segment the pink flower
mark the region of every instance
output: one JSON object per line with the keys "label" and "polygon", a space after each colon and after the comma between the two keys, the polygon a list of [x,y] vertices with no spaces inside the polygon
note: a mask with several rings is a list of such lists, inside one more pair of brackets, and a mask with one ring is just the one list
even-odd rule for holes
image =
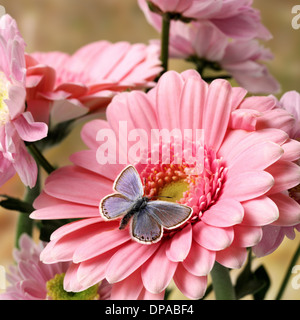
{"label": "pink flower", "polygon": [[[10,284],[5,293],[0,294],[0,300],[50,300],[54,298],[48,295],[51,294],[48,284],[48,291],[47,288],[47,283],[51,283],[52,280],[65,273],[69,265],[68,261],[51,265],[47,265],[42,263],[39,258],[41,252],[44,247],[43,243],[36,244],[28,235],[23,234],[20,239],[20,250],[14,249],[13,253],[16,265],[11,265],[7,277]],[[108,299],[110,294],[110,285],[104,280],[95,290],[96,292],[95,296],[99,299],[104,300]]]}
{"label": "pink flower", "polygon": [[[295,232],[296,230],[300,232],[300,216],[298,220],[293,219],[296,215],[296,211],[291,207],[286,206],[285,208],[287,216],[285,220],[279,219],[270,225],[263,228],[263,236],[261,241],[253,249],[257,256],[264,256],[269,254],[276,250],[283,241],[285,236],[292,240],[296,237]],[[299,141],[300,137],[300,94],[295,91],[290,91],[285,93],[277,103],[277,105],[291,113],[296,120],[294,125],[286,130],[290,137]],[[300,195],[299,184],[293,188],[283,191],[283,195],[290,195],[294,204],[294,200],[300,204]],[[295,161],[299,166],[300,162],[300,154],[298,154]]]}
{"label": "pink flower", "polygon": [[156,46],[151,45],[137,44],[132,45],[127,42],[120,42],[113,44],[107,41],[98,41],[84,46],[72,55],[60,52],[51,52],[47,53],[37,52],[27,56],[27,73],[26,84],[28,100],[28,108],[32,111],[34,118],[47,122],[51,113],[51,123],[56,123],[76,118],[84,115],[90,111],[103,111],[116,93],[128,89],[138,89],[151,87],[155,78],[161,71],[159,52]]}
{"label": "pink flower", "polygon": [[37,166],[34,160],[27,151],[25,146],[24,141],[33,142],[44,138],[47,134],[47,127],[45,123],[34,122],[32,115],[26,110],[25,105],[26,92],[25,87],[25,76],[26,72],[24,52],[25,44],[20,34],[15,21],[7,14],[0,17],[0,40],[1,44],[0,49],[0,126],[0,170],[1,174],[0,181],[0,186],[12,177],[17,172],[25,185],[32,187],[35,185],[37,174]]}
{"label": "pink flower", "polygon": [[205,61],[216,64],[231,75],[242,87],[253,93],[277,93],[280,87],[278,83],[268,71],[266,66],[261,63],[261,61],[268,61],[274,57],[269,50],[261,46],[257,40],[231,40],[210,22],[204,22],[185,24],[179,21],[172,24],[170,39],[170,57],[189,59],[195,61]]}
{"label": "pink flower", "polygon": [[[294,126],[294,119],[286,110],[274,108],[276,101],[271,97],[255,97],[245,98],[246,90],[241,88],[232,88],[226,80],[215,80],[209,85],[192,69],[181,74],[171,71],[165,73],[154,88],[147,93],[135,91],[118,94],[107,108],[107,120],[94,120],[85,125],[82,132],[82,139],[90,149],[73,154],[70,158],[74,164],[57,170],[47,178],[43,192],[34,203],[36,209],[30,217],[37,219],[82,218],[77,221],[59,228],[52,234],[50,242],[42,252],[41,258],[44,263],[56,263],[60,261],[72,261],[72,266],[66,273],[65,288],[75,291],[79,288],[90,286],[105,278],[113,285],[111,299],[129,299],[161,297],[172,279],[184,295],[194,299],[202,297],[206,289],[207,277],[216,261],[229,268],[240,268],[246,260],[248,247],[252,247],[261,240],[263,227],[279,219],[284,220],[289,213],[284,210],[286,202],[293,209],[295,222],[299,219],[300,205],[281,192],[299,184],[300,168],[293,162],[300,152],[300,143],[290,139],[284,129]],[[112,193],[113,182],[128,162],[134,165],[145,183],[145,196],[171,196],[173,200],[193,208],[193,215],[184,226],[171,230],[164,230],[164,236],[159,242],[147,245],[136,242],[131,237],[128,229],[119,230],[119,221],[103,221],[99,213],[99,204],[102,198]],[[158,138],[157,129],[176,130],[171,144]],[[115,139],[107,140],[104,135],[111,132],[115,133]],[[180,132],[185,137],[183,147],[180,143]],[[105,157],[108,163],[99,164]],[[180,154],[182,162],[176,162]],[[145,147],[138,152],[137,146]],[[128,138],[123,126],[125,122]],[[141,138],[135,137],[138,131]],[[170,153],[164,153],[169,147]]]}
{"label": "pink flower", "polygon": [[[248,39],[258,38],[268,40],[272,37],[269,31],[262,25],[259,11],[251,7],[253,2],[252,0],[203,0],[181,1],[162,1],[156,0],[152,1],[142,0],[138,0],[139,5],[146,17],[148,21],[156,30],[161,31],[162,18],[158,11],[166,12],[175,13],[174,19],[181,20],[185,22],[190,21],[198,21],[209,20],[221,31],[229,37],[240,39]],[[156,8],[155,12],[150,10],[148,4],[149,2],[154,4]]]}

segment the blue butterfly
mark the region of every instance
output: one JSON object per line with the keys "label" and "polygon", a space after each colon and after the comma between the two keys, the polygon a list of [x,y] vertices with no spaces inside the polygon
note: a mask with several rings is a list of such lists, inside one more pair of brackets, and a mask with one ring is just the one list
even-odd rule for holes
{"label": "blue butterfly", "polygon": [[191,216],[193,211],[190,207],[176,203],[158,200],[153,201],[144,195],[144,189],[139,175],[134,166],[129,165],[118,176],[114,183],[113,188],[117,193],[111,194],[103,198],[100,203],[100,212],[104,219],[115,219],[123,217],[120,223],[119,229],[124,229],[131,219],[130,230],[132,238],[138,242],[145,244],[157,243],[163,237],[163,229],[174,229],[186,222]]}

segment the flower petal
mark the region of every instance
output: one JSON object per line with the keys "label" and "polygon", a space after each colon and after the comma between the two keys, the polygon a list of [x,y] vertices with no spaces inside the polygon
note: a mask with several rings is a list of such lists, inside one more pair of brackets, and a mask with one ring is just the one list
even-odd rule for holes
{"label": "flower petal", "polygon": [[234,236],[232,227],[226,228],[219,228],[208,225],[201,221],[193,226],[193,239],[200,245],[209,250],[217,251],[222,250],[230,245],[233,240],[233,236]]}
{"label": "flower petal", "polygon": [[223,250],[216,253],[216,261],[224,266],[228,268],[236,269],[240,269],[244,264],[247,258],[247,252],[246,248],[242,248],[231,246]]}
{"label": "flower petal", "polygon": [[244,214],[243,225],[257,226],[261,226],[269,224],[275,221],[279,216],[279,211],[277,205],[269,198],[271,197],[262,196],[255,199],[243,202],[242,204],[244,208]]}
{"label": "flower petal", "polygon": [[299,203],[287,195],[282,193],[280,193],[269,196],[271,200],[273,200],[279,210],[279,216],[277,220],[273,222],[273,225],[282,226],[293,226],[299,223],[300,223],[300,207]]}
{"label": "flower petal", "polygon": [[166,254],[169,260],[176,262],[183,261],[185,261],[184,260],[188,254],[191,247],[192,237],[192,228],[190,224],[183,229],[175,234],[169,242],[169,245],[166,250]]}
{"label": "flower petal", "polygon": [[205,212],[201,218],[206,224],[217,227],[229,227],[239,223],[243,220],[244,212],[242,205],[237,201],[233,199],[222,199],[205,211]]}
{"label": "flower petal", "polygon": [[226,186],[221,196],[222,199],[228,198],[232,198],[239,201],[244,201],[252,199],[260,196],[266,193],[273,187],[274,183],[274,179],[271,174],[264,171],[246,171],[228,178],[226,182]]}
{"label": "flower petal", "polygon": [[141,270],[142,280],[145,287],[148,291],[154,294],[157,294],[161,292],[166,289],[172,279],[174,274],[177,267],[177,263],[169,260],[166,255],[166,249],[167,241],[166,244],[162,245],[154,255],[142,266]]}
{"label": "flower petal", "polygon": [[143,283],[141,278],[140,271],[138,270],[133,273],[123,280],[114,284],[112,287],[110,299],[113,300],[137,300],[143,288]]}
{"label": "flower petal", "polygon": [[204,128],[206,145],[212,147],[216,151],[218,150],[222,142],[228,126],[229,122],[232,105],[231,92],[231,87],[228,81],[217,79],[211,83],[209,87],[208,92],[204,113],[203,128]]}
{"label": "flower petal", "polygon": [[189,254],[183,262],[183,266],[192,274],[196,276],[204,276],[208,274],[211,270],[215,262],[215,253],[214,251],[210,251],[200,246],[197,242],[193,241]]}
{"label": "flower petal", "polygon": [[127,244],[119,249],[116,253],[110,260],[107,266],[106,271],[106,278],[110,283],[114,283],[122,280],[129,276],[133,272],[145,263],[154,253],[160,245],[160,243],[148,245],[142,245],[134,241],[130,242],[132,243]]}
{"label": "flower petal", "polygon": [[187,297],[191,299],[200,299],[204,294],[206,290],[207,284],[207,277],[205,276],[202,277],[196,276],[187,271],[182,264],[183,263],[179,263],[176,272],[174,276],[174,281],[179,290]]}

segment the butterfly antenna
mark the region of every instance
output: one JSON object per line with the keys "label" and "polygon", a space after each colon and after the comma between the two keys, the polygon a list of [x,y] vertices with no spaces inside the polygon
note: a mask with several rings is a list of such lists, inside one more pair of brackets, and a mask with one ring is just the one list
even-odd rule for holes
{"label": "butterfly antenna", "polygon": [[147,198],[151,200],[154,198],[169,198],[170,199],[174,197],[168,196],[152,196]]}

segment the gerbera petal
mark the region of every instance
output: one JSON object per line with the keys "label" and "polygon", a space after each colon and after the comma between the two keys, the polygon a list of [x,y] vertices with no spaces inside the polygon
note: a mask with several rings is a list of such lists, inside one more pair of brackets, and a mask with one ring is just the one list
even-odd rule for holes
{"label": "gerbera petal", "polygon": [[242,204],[244,208],[244,215],[243,224],[253,226],[261,226],[269,224],[273,222],[278,219],[279,215],[279,209],[275,202],[270,199],[271,198],[266,196],[262,196],[255,199],[243,202]]}
{"label": "gerbera petal", "polygon": [[200,299],[204,294],[206,290],[207,282],[207,277],[205,276],[202,277],[196,276],[187,271],[182,264],[183,263],[179,263],[176,272],[174,276],[174,281],[176,285],[183,294],[187,297],[191,299]]}
{"label": "gerbera petal", "polygon": [[102,177],[97,178],[91,173],[85,170],[75,167],[70,166],[68,167],[64,167],[57,170],[50,176],[48,178],[44,190],[47,194],[63,200],[71,201],[77,203],[95,206],[98,206],[101,199],[108,194],[112,192],[112,181]]}
{"label": "gerbera petal", "polygon": [[177,263],[170,261],[166,255],[166,244],[163,244],[158,250],[146,263],[142,266],[141,271],[142,280],[145,287],[148,291],[152,293],[157,294],[161,292],[166,289],[174,275],[175,271],[177,267]]}
{"label": "gerbera petal", "polygon": [[189,224],[182,230],[174,235],[170,242],[170,243],[166,250],[166,254],[169,260],[176,262],[183,261],[185,261],[184,260],[188,254],[191,247],[192,239],[192,226]]}
{"label": "gerbera petal", "polygon": [[30,218],[35,219],[73,219],[80,218],[99,217],[99,211],[97,207],[88,206],[73,204],[59,204],[45,207],[35,211],[30,215]]}
{"label": "gerbera petal", "polygon": [[251,247],[255,245],[261,240],[262,236],[262,228],[260,227],[253,227],[241,225],[236,225],[238,226],[234,226],[234,237],[233,246],[245,248],[247,247]]}
{"label": "gerbera petal", "polygon": [[111,295],[110,299],[113,300],[137,300],[143,288],[143,283],[141,277],[140,271],[139,270],[134,272],[125,279],[119,282],[115,283],[112,287]]}
{"label": "gerbera petal", "polygon": [[115,248],[109,251],[108,251],[103,254],[96,257],[80,263],[76,274],[76,278],[70,283],[71,288],[79,282],[82,288],[86,289],[91,286],[100,282],[105,278],[105,271],[108,263],[112,256],[117,252],[118,248]]}
{"label": "gerbera petal", "polygon": [[300,223],[300,206],[298,202],[297,202],[288,195],[281,193],[276,194],[268,196],[274,201],[279,210],[280,214],[277,220],[273,222],[273,225],[282,226],[292,226],[297,224]]}
{"label": "gerbera petal", "polygon": [[232,105],[231,94],[231,86],[227,81],[219,80],[220,79],[213,81],[209,87],[207,96],[206,105],[204,112],[203,128],[204,128],[206,145],[212,147],[214,150],[218,150],[222,142],[227,129]]}
{"label": "gerbera petal", "polygon": [[274,185],[270,191],[269,190],[269,194],[271,194],[281,192],[289,189],[299,184],[300,178],[300,167],[294,163],[293,163],[289,161],[282,161],[280,160],[275,163],[266,169],[266,171],[272,175],[274,177],[275,181]]}
{"label": "gerbera petal", "polygon": [[216,261],[224,266],[228,268],[236,269],[240,269],[244,264],[247,259],[247,252],[246,248],[242,248],[231,246],[223,250],[216,253]]}
{"label": "gerbera petal", "polygon": [[268,167],[275,162],[280,159],[284,152],[284,151],[279,145],[272,142],[266,141],[268,142],[259,143],[252,146],[240,154],[228,164],[228,175],[230,176],[237,175],[245,171],[246,167],[248,171],[255,170],[263,170]]}
{"label": "gerbera petal", "polygon": [[237,201],[233,199],[225,199],[219,201],[214,205],[209,208],[201,218],[206,224],[217,227],[229,227],[239,223],[243,220],[244,210],[241,204]]}
{"label": "gerbera petal", "polygon": [[89,237],[85,242],[85,246],[79,246],[75,251],[73,257],[73,261],[76,263],[87,260],[93,258],[122,244],[131,239],[131,235],[127,232],[123,232],[117,229],[118,230],[108,230],[107,232],[103,231],[93,236]]}
{"label": "gerbera petal", "polygon": [[[165,128],[171,130],[175,128],[179,128],[179,117],[177,116],[179,112],[181,91],[182,93],[183,82],[180,76],[175,72],[171,71],[166,73],[161,77],[159,82],[156,88],[156,93],[157,107],[156,111],[158,118],[158,124],[160,128]],[[170,95],[165,95],[166,90],[173,93]],[[173,114],[174,116],[170,116]]]}
{"label": "gerbera petal", "polygon": [[254,254],[258,257],[261,257],[269,254],[273,252],[280,244],[282,242],[285,235],[282,228],[277,226],[269,225],[263,227],[263,237],[261,241],[255,246],[254,245],[253,250]]}
{"label": "gerbera petal", "polygon": [[214,251],[210,251],[200,246],[197,242],[193,241],[190,251],[187,257],[183,262],[183,266],[192,274],[196,276],[204,276],[208,274],[211,270],[214,264],[215,260],[215,255],[216,255]]}
{"label": "gerbera petal", "polygon": [[281,158],[281,160],[291,161],[295,161],[299,159],[300,157],[300,142],[296,140],[289,139],[289,140],[285,142],[282,146],[284,153]]}
{"label": "gerbera petal", "polygon": [[221,228],[210,226],[203,222],[199,222],[193,226],[193,239],[200,245],[209,250],[217,251],[225,248],[229,246],[233,240],[233,236],[234,236],[232,227],[225,228]]}
{"label": "gerbera petal", "polygon": [[222,199],[228,198],[232,198],[239,201],[244,201],[252,199],[260,196],[264,194],[272,188],[274,184],[274,179],[272,175],[264,171],[246,171],[228,178],[226,182],[226,187],[223,192],[221,196]]}
{"label": "gerbera petal", "polygon": [[208,85],[203,81],[193,75],[187,79],[184,85],[183,92],[181,97],[180,106],[180,111],[179,109],[181,121],[180,122],[182,130],[187,129],[191,129],[196,130],[202,128],[203,109],[198,107],[200,105],[204,105],[208,89]]}
{"label": "gerbera petal", "polygon": [[147,261],[154,253],[160,245],[159,243],[150,245],[142,245],[134,241],[133,241],[125,246],[122,246],[110,260],[107,266],[106,271],[106,278],[110,283],[114,283],[123,280],[133,272]]}

